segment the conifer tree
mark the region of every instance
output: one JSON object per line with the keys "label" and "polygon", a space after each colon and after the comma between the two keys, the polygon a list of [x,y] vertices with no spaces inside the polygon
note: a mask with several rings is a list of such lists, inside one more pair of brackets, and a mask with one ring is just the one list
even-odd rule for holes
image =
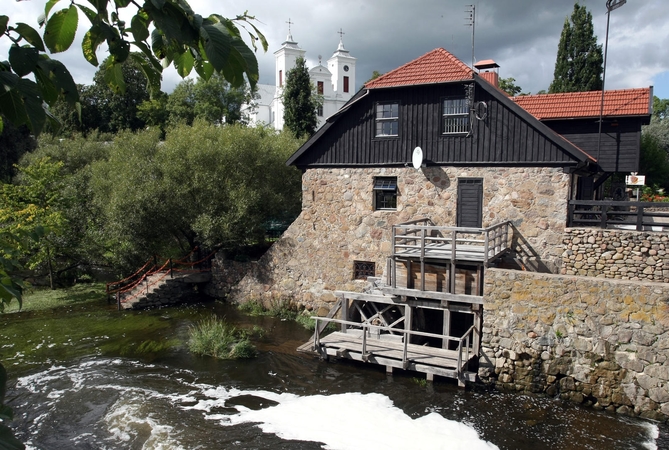
{"label": "conifer tree", "polygon": [[591,13],[587,11],[586,7],[575,3],[571,18],[566,18],[559,44],[554,74],[554,79],[549,88],[549,93],[588,91],[602,89],[602,83],[603,59],[602,46],[597,44],[597,39],[594,33]]}
{"label": "conifer tree", "polygon": [[311,82],[304,58],[297,58],[295,67],[289,70],[286,78],[285,89],[283,93],[284,113],[284,125],[298,138],[305,136],[309,137],[315,132],[318,122],[317,115],[318,101],[317,96],[313,94]]}

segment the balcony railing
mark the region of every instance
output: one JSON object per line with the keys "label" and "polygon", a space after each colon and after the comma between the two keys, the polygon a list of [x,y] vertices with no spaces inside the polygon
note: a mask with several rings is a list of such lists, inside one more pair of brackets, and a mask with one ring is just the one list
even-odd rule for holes
{"label": "balcony railing", "polygon": [[573,200],[569,202],[568,227],[590,227],[606,229],[626,229],[640,231],[669,231],[669,203],[653,202],[609,201],[595,201]]}

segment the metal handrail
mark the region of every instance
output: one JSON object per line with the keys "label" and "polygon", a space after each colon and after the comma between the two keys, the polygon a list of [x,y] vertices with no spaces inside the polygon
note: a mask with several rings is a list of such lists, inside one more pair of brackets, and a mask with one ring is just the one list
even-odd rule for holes
{"label": "metal handrail", "polygon": [[[349,321],[325,317],[313,316],[312,319],[316,321],[316,331],[314,334],[314,349],[320,349],[320,334],[318,325],[318,321],[322,321],[348,325],[362,328],[363,333],[362,340],[361,354],[364,361],[366,361],[369,355],[366,350],[367,336],[371,329],[390,331],[407,335],[403,337],[403,353],[402,364],[405,369],[408,365],[408,336],[417,336],[430,337],[458,342],[458,347],[457,372],[459,377],[466,368],[469,361],[470,349],[470,337],[475,327],[473,324],[460,338],[449,336],[411,330],[393,328],[389,327]],[[466,351],[465,366],[463,368],[463,351]],[[466,344],[463,346],[463,340]]]}

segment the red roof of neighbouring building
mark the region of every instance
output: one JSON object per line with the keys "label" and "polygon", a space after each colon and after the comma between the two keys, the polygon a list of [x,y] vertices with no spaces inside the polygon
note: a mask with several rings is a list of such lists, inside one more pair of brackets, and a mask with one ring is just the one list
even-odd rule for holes
{"label": "red roof of neighbouring building", "polygon": [[468,80],[473,78],[473,70],[449,52],[442,48],[437,48],[416,59],[393,70],[377,78],[366,83],[365,88],[371,89],[376,88],[380,88],[449,82]]}
{"label": "red roof of neighbouring building", "polygon": [[[520,96],[511,98],[518,105],[540,120],[599,117],[602,97],[602,91],[564,93]],[[648,116],[651,112],[652,93],[650,88],[638,88],[634,89],[610,90],[605,91],[603,116],[616,116]]]}

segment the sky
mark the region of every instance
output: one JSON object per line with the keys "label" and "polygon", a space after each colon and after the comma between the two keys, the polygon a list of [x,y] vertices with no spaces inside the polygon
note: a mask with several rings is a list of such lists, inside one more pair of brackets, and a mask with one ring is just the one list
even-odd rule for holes
{"label": "sky", "polygon": [[[370,78],[373,71],[384,73],[411,61],[436,48],[443,47],[469,65],[472,59],[472,29],[467,11],[473,4],[475,8],[474,45],[475,61],[493,59],[500,65],[499,74],[502,78],[513,77],[525,93],[535,93],[548,87],[552,80],[559,39],[565,20],[573,10],[574,0],[282,0],[227,0],[223,2],[211,0],[189,0],[190,5],[196,13],[206,16],[212,13],[233,17],[246,11],[257,18],[256,24],[269,41],[268,52],[256,52],[260,71],[260,84],[274,84],[274,51],[280,48],[288,33],[288,20],[292,37],[306,53],[308,68],[317,65],[319,54],[325,62],[336,50],[340,39],[339,30],[343,31],[343,42],[350,55],[356,58],[356,89]],[[610,13],[610,21],[605,89],[616,89],[654,86],[654,95],[664,99],[669,97],[669,0],[628,0],[626,4]],[[66,64],[77,83],[90,84],[96,69],[84,60],[79,45],[87,24],[82,18],[78,39],[69,51],[52,56]],[[0,13],[10,17],[10,24],[24,22],[37,28],[37,20],[46,0],[0,0]],[[595,32],[601,45],[605,41],[607,17],[605,0],[578,0],[592,13]],[[163,91],[170,92],[181,79],[170,67],[163,73]],[[8,39],[0,39],[0,58],[7,59]],[[62,0],[54,10],[67,5],[69,1]]]}

